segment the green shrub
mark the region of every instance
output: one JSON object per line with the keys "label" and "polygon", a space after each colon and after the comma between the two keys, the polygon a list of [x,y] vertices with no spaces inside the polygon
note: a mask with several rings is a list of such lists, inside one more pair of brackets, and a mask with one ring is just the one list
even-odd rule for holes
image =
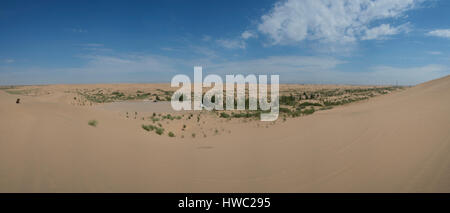
{"label": "green shrub", "polygon": [[155,132],[159,135],[162,135],[164,132],[164,128],[156,128]]}
{"label": "green shrub", "polygon": [[291,106],[295,105],[296,101],[295,102],[295,98],[292,94],[289,96],[284,96],[284,95],[280,97],[279,101],[280,105],[293,105]]}
{"label": "green shrub", "polygon": [[90,120],[88,123],[88,125],[96,127],[98,123],[98,121],[94,120]]}
{"label": "green shrub", "polygon": [[[168,119],[173,120],[176,118],[171,115],[172,114],[168,114],[164,116],[162,116],[162,119]],[[181,120],[181,117],[180,118]]]}
{"label": "green shrub", "polygon": [[230,115],[224,112],[222,112],[221,114],[220,112],[220,117],[225,118],[229,118],[230,116]]}
{"label": "green shrub", "polygon": [[281,113],[291,113],[291,110],[287,108],[280,107],[279,110]]}
{"label": "green shrub", "polygon": [[299,110],[295,111],[290,114],[292,117],[298,117],[303,113]]}
{"label": "green shrub", "polygon": [[322,106],[322,104],[318,103],[304,102],[299,105],[300,107],[313,106]]}
{"label": "green shrub", "polygon": [[169,132],[168,135],[170,137],[175,137],[175,134],[173,132]]}
{"label": "green shrub", "polygon": [[313,108],[309,109],[305,109],[304,111],[301,112],[306,115],[313,114],[315,111],[315,109]]}
{"label": "green shrub", "polygon": [[319,109],[320,110],[328,110],[334,108],[331,106],[326,106]]}
{"label": "green shrub", "polygon": [[152,125],[142,125],[142,128],[147,131],[152,131],[157,128],[158,127],[156,127]]}

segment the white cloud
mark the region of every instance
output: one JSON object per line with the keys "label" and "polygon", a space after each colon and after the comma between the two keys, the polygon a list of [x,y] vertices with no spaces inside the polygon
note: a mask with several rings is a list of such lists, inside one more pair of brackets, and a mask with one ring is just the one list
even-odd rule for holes
{"label": "white cloud", "polygon": [[249,31],[244,31],[241,35],[241,39],[242,37],[245,41],[246,40],[250,38],[256,37],[256,34],[253,33]]}
{"label": "white cloud", "polygon": [[208,66],[208,70],[218,73],[224,74],[239,73],[253,73],[255,74],[260,73],[264,74],[271,73],[285,73],[308,72],[313,72],[322,70],[327,70],[334,69],[337,65],[342,64],[347,62],[333,58],[329,57],[296,56],[273,56],[264,58],[248,60],[217,63],[213,63]]}
{"label": "white cloud", "polygon": [[445,38],[450,38],[450,29],[437,29],[439,30],[434,30],[427,33],[428,36],[433,36]]}
{"label": "white cloud", "polygon": [[294,56],[275,56],[259,59],[210,64],[205,71],[220,74],[237,74],[241,73],[254,74],[279,74],[281,82],[296,83],[344,84],[362,84],[377,85],[396,84],[397,82],[402,85],[414,85],[450,74],[450,68],[443,65],[433,64],[418,66],[405,67],[379,66],[370,67],[363,72],[350,72],[339,69],[338,66],[348,62],[331,57],[316,57]]}
{"label": "white cloud", "polygon": [[161,50],[168,51],[176,51],[176,49],[175,48],[167,47],[162,47]]}
{"label": "white cloud", "polygon": [[216,40],[216,41],[219,45],[228,49],[244,49],[246,48],[246,44],[243,40],[237,39],[218,39],[220,40]]}
{"label": "white cloud", "polygon": [[76,33],[84,33],[89,32],[85,29],[79,28],[69,28],[66,30]]}
{"label": "white cloud", "polygon": [[377,39],[375,40],[385,39],[386,37],[387,36],[399,34],[399,33],[409,31],[409,28],[407,24],[402,25],[397,27],[391,27],[390,24],[382,24],[382,25],[368,29],[365,31],[365,35],[360,39],[365,40],[370,40]]}
{"label": "white cloud", "polygon": [[213,50],[208,47],[200,46],[191,46],[190,49],[192,49],[193,52],[207,57],[212,58],[218,57],[217,52]]}
{"label": "white cloud", "polygon": [[6,64],[13,63],[16,61],[14,59],[5,59],[1,61],[4,63],[8,63]]}
{"label": "white cloud", "polygon": [[206,42],[211,40],[211,36],[207,35],[205,35],[201,38],[203,39],[201,40]]}
{"label": "white cloud", "polygon": [[75,45],[82,47],[83,50],[87,50],[93,52],[112,52],[113,50],[109,48],[105,48],[104,45],[105,44],[97,43],[86,43],[82,44]]}
{"label": "white cloud", "polygon": [[434,55],[440,55],[443,53],[439,51],[428,51],[427,54]]}
{"label": "white cloud", "polygon": [[257,36],[256,34],[250,31],[247,30],[242,33],[241,34],[239,37],[231,39],[220,39],[216,40],[217,44],[228,49],[245,49],[247,45],[246,40],[250,39],[251,38],[256,38]]}
{"label": "white cloud", "polygon": [[273,44],[283,44],[296,43],[306,40],[314,40],[329,43],[348,43],[357,41],[363,39],[377,39],[384,36],[396,34],[401,32],[399,26],[392,26],[385,24],[374,26],[375,22],[379,24],[382,21],[388,21],[393,18],[398,18],[404,16],[406,12],[416,7],[416,6],[424,0],[289,0],[277,3],[269,13],[262,16],[262,20],[257,29],[271,38]]}
{"label": "white cloud", "polygon": [[176,74],[182,73],[192,75],[193,67],[199,65],[204,66],[204,74],[217,74],[221,75],[230,74],[279,74],[281,82],[288,83],[355,84],[395,84],[397,80],[399,84],[415,84],[441,77],[450,74],[449,66],[433,64],[410,67],[376,66],[360,71],[344,71],[338,66],[348,62],[332,57],[306,56],[275,56],[257,59],[228,61],[214,61],[210,59],[185,59],[155,55],[89,55],[84,57],[86,63],[82,67],[58,69],[54,68],[22,68],[0,67],[0,84],[25,84],[74,83],[101,83],[124,82],[168,82]]}
{"label": "white cloud", "polygon": [[97,43],[85,43],[87,44],[83,44],[80,46],[93,47],[103,47],[104,45],[105,44]]}
{"label": "white cloud", "polygon": [[370,68],[370,72],[360,74],[368,81],[386,81],[388,78],[392,81],[397,81],[401,84],[406,84],[413,85],[445,76],[446,75],[450,74],[450,70],[447,66],[435,64],[429,64],[429,65],[413,67],[403,67],[381,66],[377,66]]}

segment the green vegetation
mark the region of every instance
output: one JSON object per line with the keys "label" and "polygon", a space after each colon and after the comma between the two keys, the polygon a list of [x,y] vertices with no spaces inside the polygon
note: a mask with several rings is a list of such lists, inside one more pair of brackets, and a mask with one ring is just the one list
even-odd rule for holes
{"label": "green vegetation", "polygon": [[299,107],[314,106],[322,106],[322,104],[318,103],[304,102],[300,104]]}
{"label": "green vegetation", "polygon": [[291,113],[291,110],[287,108],[280,107],[279,110],[279,112],[284,113]]}
{"label": "green vegetation", "polygon": [[326,107],[322,107],[318,110],[328,110],[334,108],[331,106],[324,106]]}
{"label": "green vegetation", "polygon": [[229,118],[230,116],[230,115],[224,112],[222,112],[221,114],[220,112],[220,117],[223,118]]}
{"label": "green vegetation", "polygon": [[158,127],[151,125],[144,125],[143,123],[142,128],[147,131],[152,131],[157,128],[158,128]]}
{"label": "green vegetation", "polygon": [[159,135],[163,134],[164,130],[164,128],[152,125],[144,125],[143,123],[142,127],[144,130],[149,131],[154,131]]}
{"label": "green vegetation", "polygon": [[313,108],[309,108],[311,109],[306,109],[302,111],[302,114],[307,115],[313,114],[315,111],[315,109]]}
{"label": "green vegetation", "polygon": [[155,132],[159,135],[162,135],[164,132],[164,128],[156,128]]}
{"label": "green vegetation", "polygon": [[280,105],[284,105],[293,106],[296,104],[296,99],[292,94],[289,96],[284,96],[284,95],[280,97],[279,101]]}
{"label": "green vegetation", "polygon": [[255,118],[260,117],[260,115],[262,111],[258,110],[254,111],[247,111],[239,113],[236,113],[232,112],[231,117],[236,118],[250,118],[254,117]]}
{"label": "green vegetation", "polygon": [[170,131],[168,134],[169,137],[175,137],[175,134],[174,133]]}
{"label": "green vegetation", "polygon": [[340,100],[328,101],[324,101],[324,105],[327,106],[335,106],[348,104],[354,102],[368,99],[368,97],[357,97],[353,98],[349,98]]}
{"label": "green vegetation", "polygon": [[171,114],[167,114],[167,115],[162,116],[162,120],[166,119],[173,120],[174,118],[174,116],[173,118]]}
{"label": "green vegetation", "polygon": [[15,95],[27,95],[29,94],[37,91],[37,89],[25,89],[17,90],[16,91],[17,87],[11,86],[5,86],[7,87],[2,87],[1,89],[10,94]]}
{"label": "green vegetation", "polygon": [[114,91],[110,93],[107,93],[102,90],[98,90],[93,89],[95,90],[90,90],[78,91],[77,93],[81,96],[85,98],[87,100],[94,103],[105,103],[118,101],[135,100],[139,100],[146,99],[152,96],[152,94],[150,93],[144,93],[143,91],[137,90],[135,94],[125,94],[124,92],[118,91]]}
{"label": "green vegetation", "polygon": [[88,120],[88,125],[96,127],[98,125],[98,121],[94,120],[90,120],[89,122]]}

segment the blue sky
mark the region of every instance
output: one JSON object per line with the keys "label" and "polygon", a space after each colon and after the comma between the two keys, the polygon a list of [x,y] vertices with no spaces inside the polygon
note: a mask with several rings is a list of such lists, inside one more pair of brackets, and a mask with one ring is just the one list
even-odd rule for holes
{"label": "blue sky", "polygon": [[392,84],[396,82],[406,85],[415,84],[450,74],[450,1],[442,0],[310,0],[182,1],[35,1],[0,1],[0,84],[108,83],[129,82],[168,82],[176,74],[193,74],[193,66],[200,65],[204,67],[204,74],[279,74],[281,83]]}

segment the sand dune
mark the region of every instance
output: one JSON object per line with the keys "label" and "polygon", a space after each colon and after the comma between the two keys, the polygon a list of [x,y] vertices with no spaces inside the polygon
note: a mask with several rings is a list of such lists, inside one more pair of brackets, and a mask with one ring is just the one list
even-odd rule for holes
{"label": "sand dune", "polygon": [[[144,132],[135,121],[121,118],[114,112],[95,107],[79,107],[68,104],[63,93],[32,96],[11,95],[0,90],[0,192],[450,192],[450,77],[446,76],[399,92],[373,98],[366,101],[332,109],[297,119],[291,119],[263,129],[244,124],[227,126],[233,133],[204,138],[184,138],[155,137]],[[97,127],[86,125],[91,118],[100,122]],[[22,104],[14,104],[17,97],[22,99]]]}

